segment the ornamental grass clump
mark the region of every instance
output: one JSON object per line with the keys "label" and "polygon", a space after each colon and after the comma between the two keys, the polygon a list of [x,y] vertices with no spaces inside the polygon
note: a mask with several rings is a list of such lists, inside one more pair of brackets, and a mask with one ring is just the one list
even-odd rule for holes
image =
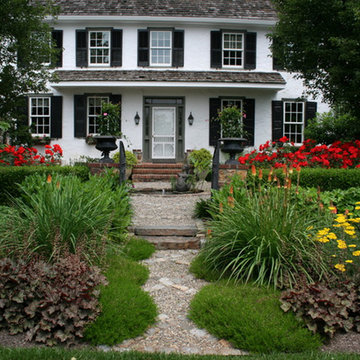
{"label": "ornamental grass clump", "polygon": [[25,182],[20,186],[23,196],[14,200],[13,210],[2,211],[3,218],[0,222],[0,255],[15,258],[31,258],[35,253],[48,261],[53,261],[67,253],[76,254],[88,262],[100,261],[104,254],[107,246],[110,242],[110,238],[114,238],[123,231],[130,221],[130,211],[127,191],[120,187],[113,188],[113,183],[105,177],[93,176],[86,182],[82,182],[78,177],[57,175],[45,177],[41,175],[28,176]]}
{"label": "ornamental grass clump", "polygon": [[[321,245],[314,239],[308,236],[305,230],[318,223],[322,215],[319,209],[319,216],[304,209],[300,209],[290,192],[297,191],[291,184],[288,176],[282,186],[278,180],[271,179],[267,187],[255,186],[246,189],[246,196],[242,197],[242,201],[237,201],[233,196],[231,187],[226,202],[214,203],[211,211],[213,218],[209,223],[208,237],[201,254],[204,261],[204,265],[230,278],[247,282],[252,281],[260,285],[270,285],[276,287],[293,286],[299,277],[304,275],[309,282],[321,279],[328,274],[329,270],[321,252]],[[253,168],[254,178],[257,170]]]}

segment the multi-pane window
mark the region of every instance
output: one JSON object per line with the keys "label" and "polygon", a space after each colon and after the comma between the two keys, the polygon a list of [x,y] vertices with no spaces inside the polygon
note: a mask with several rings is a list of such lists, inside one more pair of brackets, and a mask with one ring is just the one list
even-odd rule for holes
{"label": "multi-pane window", "polygon": [[51,112],[50,97],[30,97],[29,102],[30,100],[30,124],[32,133],[36,135],[46,136],[50,136],[50,114]]}
{"label": "multi-pane window", "polygon": [[223,109],[227,107],[231,107],[236,106],[241,112],[242,110],[242,100],[240,99],[222,99],[221,102],[221,109]]}
{"label": "multi-pane window", "polygon": [[286,101],[284,104],[284,135],[288,138],[290,142],[298,143],[299,144],[303,142],[304,118],[304,102]]}
{"label": "multi-pane window", "polygon": [[244,40],[243,33],[223,33],[223,66],[236,67],[243,67]]}
{"label": "multi-pane window", "polygon": [[110,66],[110,31],[89,31],[89,65],[99,65]]}
{"label": "multi-pane window", "polygon": [[171,60],[172,38],[172,31],[150,31],[150,65],[157,66],[171,66]]}
{"label": "multi-pane window", "polygon": [[87,99],[87,106],[88,130],[88,134],[96,134],[98,133],[98,129],[97,118],[101,113],[102,105],[103,102],[109,102],[109,97],[101,96],[89,96]]}

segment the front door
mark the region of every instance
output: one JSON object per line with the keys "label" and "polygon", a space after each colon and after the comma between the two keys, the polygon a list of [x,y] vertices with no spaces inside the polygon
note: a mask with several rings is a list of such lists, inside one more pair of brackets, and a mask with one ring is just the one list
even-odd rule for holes
{"label": "front door", "polygon": [[152,159],[175,159],[176,155],[176,107],[152,107]]}

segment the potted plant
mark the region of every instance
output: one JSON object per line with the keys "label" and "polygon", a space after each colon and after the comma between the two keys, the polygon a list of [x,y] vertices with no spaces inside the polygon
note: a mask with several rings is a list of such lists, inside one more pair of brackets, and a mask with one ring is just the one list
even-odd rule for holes
{"label": "potted plant", "polygon": [[103,156],[100,162],[105,163],[113,163],[113,160],[109,156],[110,151],[117,150],[116,139],[121,136],[120,125],[120,106],[117,104],[107,103],[103,102],[102,105],[102,109],[101,113],[96,120],[98,126],[97,130],[99,134],[93,137],[96,141],[96,149],[102,152]]}
{"label": "potted plant", "polygon": [[235,106],[234,106],[224,108],[220,113],[219,111],[218,120],[221,126],[221,148],[224,153],[229,153],[230,157],[225,163],[228,164],[238,164],[238,160],[235,160],[235,155],[242,152],[244,150],[247,140],[246,138],[247,134],[244,128],[243,120],[246,116],[242,111]]}

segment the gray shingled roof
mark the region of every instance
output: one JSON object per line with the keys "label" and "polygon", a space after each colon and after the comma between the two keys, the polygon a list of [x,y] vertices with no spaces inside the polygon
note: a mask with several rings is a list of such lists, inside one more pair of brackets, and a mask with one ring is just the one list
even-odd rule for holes
{"label": "gray shingled roof", "polygon": [[55,72],[60,82],[67,81],[112,81],[135,82],[183,82],[228,83],[242,83],[265,84],[284,84],[286,83],[282,76],[278,73],[252,72],[243,72],[213,71],[209,72],[191,71],[155,71],[131,70],[127,71],[109,70],[60,70]]}
{"label": "gray shingled roof", "polygon": [[54,2],[61,7],[60,15],[107,15],[130,16],[157,16],[180,17],[221,18],[273,20],[276,20],[276,14],[273,6],[271,0],[55,0]]}

